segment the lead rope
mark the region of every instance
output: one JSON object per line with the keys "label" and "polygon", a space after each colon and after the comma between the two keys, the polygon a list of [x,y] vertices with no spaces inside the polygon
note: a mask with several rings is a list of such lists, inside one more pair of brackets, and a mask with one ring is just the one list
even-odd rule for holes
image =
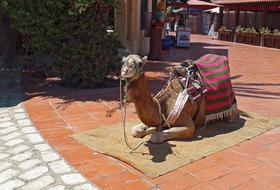
{"label": "lead rope", "polygon": [[139,148],[142,144],[146,143],[146,141],[139,144],[138,146],[134,147],[133,147],[129,144],[126,132],[126,104],[127,98],[127,94],[125,91],[124,99],[123,101],[122,90],[122,81],[120,78],[120,105],[122,114],[123,126],[123,134],[125,143],[127,147],[131,150],[130,153],[133,152]]}

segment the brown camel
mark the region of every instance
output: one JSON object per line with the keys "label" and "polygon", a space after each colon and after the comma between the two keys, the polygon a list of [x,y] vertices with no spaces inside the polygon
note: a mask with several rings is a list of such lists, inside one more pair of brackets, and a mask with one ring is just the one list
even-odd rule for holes
{"label": "brown camel", "polygon": [[[142,123],[133,127],[132,128],[132,135],[136,138],[142,138],[147,135],[152,134],[149,142],[156,143],[161,143],[170,139],[187,138],[193,138],[196,126],[205,126],[206,110],[206,102],[204,94],[198,102],[194,103],[189,100],[186,103],[178,119],[169,127],[165,124],[160,130],[159,128],[164,122],[164,118],[167,118],[171,111],[178,95],[183,90],[178,79],[174,79],[154,97],[152,97],[145,74],[142,69],[147,59],[146,57],[142,58],[136,55],[130,55],[123,59],[123,64],[121,72],[121,78],[126,81],[125,87],[128,97],[128,101],[134,102],[137,114]],[[229,122],[235,119],[235,114],[233,114],[228,118]],[[159,112],[161,111],[162,115]]]}

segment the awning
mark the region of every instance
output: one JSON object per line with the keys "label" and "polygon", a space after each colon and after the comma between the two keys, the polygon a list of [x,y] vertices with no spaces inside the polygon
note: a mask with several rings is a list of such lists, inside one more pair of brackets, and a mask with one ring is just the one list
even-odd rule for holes
{"label": "awning", "polygon": [[203,1],[197,0],[190,0],[185,3],[175,3],[168,5],[173,7],[176,8],[188,8],[201,9],[205,10],[217,7],[224,7],[221,5],[216,4]]}
{"label": "awning", "polygon": [[[173,9],[172,12],[174,13],[178,13],[180,12],[185,13],[183,12],[187,13],[188,12],[188,8],[180,8],[178,9]],[[190,8],[189,11],[195,13],[204,11],[201,9],[194,9]]]}

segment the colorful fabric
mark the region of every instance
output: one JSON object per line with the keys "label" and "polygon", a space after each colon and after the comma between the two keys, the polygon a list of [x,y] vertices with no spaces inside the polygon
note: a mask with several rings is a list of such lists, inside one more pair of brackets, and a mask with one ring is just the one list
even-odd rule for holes
{"label": "colorful fabric", "polygon": [[178,77],[178,78],[181,83],[183,87],[183,91],[179,93],[173,108],[169,115],[167,119],[168,124],[173,124],[177,120],[181,113],[188,99],[189,99],[194,102],[198,102],[196,101],[199,100],[201,96],[207,92],[207,89],[203,82],[200,74],[198,70],[193,68],[189,73],[190,74],[186,76],[182,76]]}
{"label": "colorful fabric", "polygon": [[212,54],[206,54],[194,62],[197,66],[206,85],[207,90],[206,101],[207,106],[206,113],[206,122],[211,120],[220,119],[229,116],[233,112],[237,112],[237,106],[235,97],[231,82],[230,75],[230,71],[228,61],[226,57]]}

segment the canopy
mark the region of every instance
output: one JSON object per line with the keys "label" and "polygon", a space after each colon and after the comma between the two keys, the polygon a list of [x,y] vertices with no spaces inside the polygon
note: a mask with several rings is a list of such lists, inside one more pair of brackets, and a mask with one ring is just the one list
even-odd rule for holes
{"label": "canopy", "polygon": [[[188,12],[188,8],[181,8],[177,9],[173,9],[172,12],[175,13],[183,12],[187,13]],[[200,9],[189,9],[190,12],[194,12],[194,13],[198,12],[202,12],[202,10]]]}
{"label": "canopy", "polygon": [[218,7],[210,9],[203,11],[204,12],[216,13],[220,13],[220,8]]}
{"label": "canopy", "polygon": [[222,5],[220,5],[216,4],[203,1],[197,0],[190,0],[185,3],[173,3],[169,5],[172,6],[176,8],[188,8],[203,9],[205,10],[217,7],[222,7]]}

